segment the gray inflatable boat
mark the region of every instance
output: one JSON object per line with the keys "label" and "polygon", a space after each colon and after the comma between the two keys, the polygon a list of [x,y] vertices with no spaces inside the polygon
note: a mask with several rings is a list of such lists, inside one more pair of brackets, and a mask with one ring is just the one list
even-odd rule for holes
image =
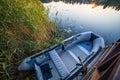
{"label": "gray inflatable boat", "polygon": [[35,70],[36,70],[37,79],[40,80],[73,80],[80,72],[82,75],[86,73],[87,69],[87,65],[91,63],[100,52],[102,48],[106,47],[105,46],[103,38],[97,34],[93,32],[89,31],[89,32],[80,33],[73,36],[65,40],[59,44],[51,47],[45,50],[35,54],[25,59],[24,60],[20,65],[18,68],[18,70],[29,70],[33,68]]}

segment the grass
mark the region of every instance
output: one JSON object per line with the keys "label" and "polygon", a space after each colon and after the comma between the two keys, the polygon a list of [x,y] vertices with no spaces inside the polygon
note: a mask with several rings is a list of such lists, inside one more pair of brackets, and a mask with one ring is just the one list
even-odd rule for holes
{"label": "grass", "polygon": [[24,58],[31,55],[35,52],[39,50],[42,50],[56,43],[58,43],[62,40],[61,37],[63,36],[59,36],[59,30],[57,33],[55,25],[48,19],[48,11],[45,11],[45,10],[42,4],[39,0],[0,0],[0,80],[11,80],[16,79],[23,80],[26,75],[21,75],[17,69],[18,66]]}

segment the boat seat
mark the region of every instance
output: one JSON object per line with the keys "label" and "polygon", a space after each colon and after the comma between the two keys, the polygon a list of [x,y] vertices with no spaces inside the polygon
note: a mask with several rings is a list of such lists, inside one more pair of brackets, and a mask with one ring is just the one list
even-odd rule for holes
{"label": "boat seat", "polygon": [[69,53],[77,63],[81,63],[80,62],[78,58],[72,51],[68,50]]}
{"label": "boat seat", "polygon": [[50,57],[52,60],[61,78],[62,79],[66,78],[70,73],[63,62],[58,54],[55,50],[53,50],[49,52]]}

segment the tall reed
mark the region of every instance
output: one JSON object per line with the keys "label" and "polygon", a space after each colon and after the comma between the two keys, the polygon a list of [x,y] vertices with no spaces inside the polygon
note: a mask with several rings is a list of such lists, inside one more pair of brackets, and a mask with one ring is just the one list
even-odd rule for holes
{"label": "tall reed", "polygon": [[54,40],[54,37],[51,36],[53,36],[55,32],[55,28],[49,20],[48,17],[48,12],[46,11],[45,10],[42,4],[39,0],[0,0],[0,80],[12,80],[16,78],[18,74],[17,67],[19,63],[20,63],[22,59],[30,55],[32,54],[30,53],[37,51],[37,50],[41,50],[47,47],[52,43],[55,41],[57,42],[60,40]]}

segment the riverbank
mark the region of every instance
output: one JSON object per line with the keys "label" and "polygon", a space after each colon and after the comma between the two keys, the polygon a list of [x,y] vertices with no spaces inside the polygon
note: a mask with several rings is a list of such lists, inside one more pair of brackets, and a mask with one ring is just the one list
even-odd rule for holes
{"label": "riverbank", "polygon": [[22,1],[14,0],[0,0],[0,80],[12,80],[16,79],[21,80],[25,79],[29,74],[29,73],[24,75],[23,76],[21,71],[20,73],[17,69],[18,65],[20,64],[23,59],[33,54],[38,51],[42,50],[50,46],[60,42],[63,39],[61,38],[62,34],[62,32],[60,33],[60,31],[56,31],[57,29],[55,26],[55,24],[49,20],[48,15],[48,11],[46,11],[42,3],[38,0],[30,0],[32,1],[26,0]]}

